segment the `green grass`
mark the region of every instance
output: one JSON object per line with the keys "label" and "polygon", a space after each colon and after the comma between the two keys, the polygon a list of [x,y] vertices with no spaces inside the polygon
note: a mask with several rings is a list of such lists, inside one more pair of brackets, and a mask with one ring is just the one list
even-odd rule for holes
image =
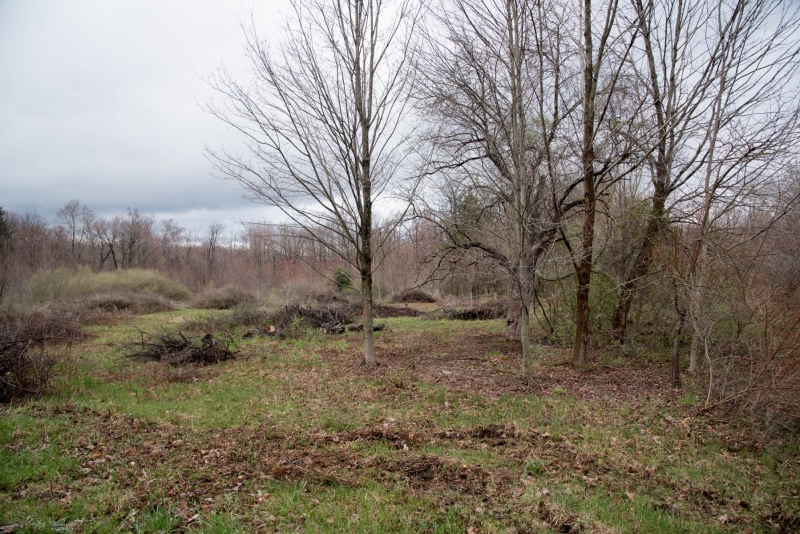
{"label": "green grass", "polygon": [[[716,428],[693,412],[698,392],[687,390],[672,400],[645,394],[634,403],[585,401],[561,384],[545,396],[533,390],[472,389],[467,381],[484,372],[516,385],[513,343],[501,341],[502,321],[478,322],[430,321],[413,318],[390,319],[376,346],[383,365],[373,372],[360,366],[361,339],[358,333],[329,338],[315,333],[298,339],[259,339],[240,342],[240,358],[200,370],[198,381],[175,383],[159,380],[148,365],[123,358],[119,347],[139,331],[180,326],[184,318],[199,318],[201,312],[187,310],[137,317],[136,325],[92,326],[93,338],[75,347],[75,368],[62,378],[54,394],[22,405],[0,408],[0,524],[18,524],[27,532],[62,532],[82,528],[84,532],[249,532],[253,531],[356,532],[556,532],[572,524],[596,532],[771,532],[770,522],[792,526],[798,515],[798,442],[793,436],[766,445],[750,441],[734,427]],[[559,353],[543,346],[537,371],[541,384],[560,384]],[[468,380],[442,380],[442,367]],[[490,347],[472,347],[482,335],[495,340]]]}

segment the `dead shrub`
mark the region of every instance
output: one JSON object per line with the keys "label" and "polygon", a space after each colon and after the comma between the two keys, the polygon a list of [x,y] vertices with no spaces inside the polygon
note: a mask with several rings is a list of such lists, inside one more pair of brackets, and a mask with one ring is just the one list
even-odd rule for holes
{"label": "dead shrub", "polygon": [[196,308],[211,309],[218,309],[227,310],[242,305],[252,305],[257,303],[257,298],[252,293],[234,286],[226,286],[219,288],[212,288],[204,291],[195,296],[192,300],[192,306]]}
{"label": "dead shrub", "polygon": [[270,324],[287,326],[303,322],[310,328],[319,328],[326,324],[336,323],[347,324],[353,323],[355,318],[360,314],[360,309],[357,305],[344,301],[335,300],[315,306],[306,306],[295,303],[280,307],[268,316]]}
{"label": "dead shrub", "polygon": [[124,350],[127,357],[150,362],[161,362],[174,367],[186,366],[191,364],[202,365],[208,365],[222,362],[234,358],[235,354],[231,348],[234,344],[233,338],[228,334],[213,335],[207,332],[204,336],[196,336],[188,335],[181,331],[168,331],[162,328],[158,333],[152,334],[140,330],[140,340],[126,343]]}
{"label": "dead shrub", "polygon": [[82,324],[114,324],[135,315],[154,313],[178,309],[179,305],[175,302],[158,294],[115,291],[56,302],[50,305],[53,313],[76,317]]}
{"label": "dead shrub", "polygon": [[257,327],[265,327],[269,325],[270,316],[268,312],[262,308],[246,304],[237,306],[233,309],[229,317],[229,324],[232,326]]}
{"label": "dead shrub", "polygon": [[392,303],[433,303],[437,302],[436,298],[423,290],[415,289],[404,291],[398,295],[394,295],[392,299]]}
{"label": "dead shrub", "polygon": [[45,309],[17,313],[7,312],[0,317],[0,402],[5,403],[21,398],[44,394],[58,371],[58,364],[66,359],[66,350],[59,351],[54,346],[66,344],[68,347],[72,342],[85,338],[85,333],[74,316],[53,313]]}
{"label": "dead shrub", "polygon": [[447,319],[456,320],[490,320],[504,318],[506,317],[506,306],[504,302],[491,302],[467,308],[444,308],[442,311],[442,316]]}

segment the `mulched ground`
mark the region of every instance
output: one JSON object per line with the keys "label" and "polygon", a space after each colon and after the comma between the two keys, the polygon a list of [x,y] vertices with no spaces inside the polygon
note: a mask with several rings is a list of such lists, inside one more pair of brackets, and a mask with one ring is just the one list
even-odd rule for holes
{"label": "mulched ground", "polygon": [[[43,418],[63,419],[88,430],[64,446],[78,459],[81,474],[68,483],[32,484],[19,488],[13,498],[31,497],[39,501],[68,503],[83,492],[111,483],[115,494],[127,496],[124,505],[134,511],[151,503],[155,491],[177,504],[175,511],[187,528],[198,515],[234,498],[257,504],[270,497],[261,490],[267,480],[298,481],[321,486],[358,486],[368,479],[379,480],[383,486],[422,494],[435,501],[455,498],[474,500],[488,514],[507,519],[543,521],[557,531],[570,532],[577,518],[543,501],[536,510],[524,510],[519,498],[536,477],[579,477],[590,487],[601,485],[644,489],[667,488],[679,501],[710,514],[736,503],[726,503],[712,487],[677,486],[637,461],[615,466],[577,448],[564,437],[555,438],[537,430],[521,431],[513,425],[492,425],[467,428],[433,429],[401,426],[389,419],[380,426],[338,433],[313,432],[302,435],[288,435],[268,425],[196,432],[169,424],[156,424],[127,415],[70,406],[39,409]],[[450,449],[491,451],[491,455],[504,461],[481,465],[419,451],[434,445]],[[398,452],[389,455],[359,451],[358,443],[382,442]],[[537,457],[542,470],[533,476],[519,478],[528,458]],[[253,526],[270,530],[268,523]],[[524,530],[533,523],[516,525]]]}
{"label": "mulched ground", "polygon": [[[520,380],[521,350],[518,342],[506,340],[502,334],[482,334],[466,335],[446,342],[436,343],[431,337],[412,334],[393,333],[387,342],[390,347],[377,350],[379,367],[372,372],[361,365],[360,339],[353,339],[353,345],[346,350],[328,349],[322,353],[323,358],[336,363],[334,367],[341,374],[373,374],[405,378],[409,381],[419,381],[441,384],[451,391],[468,392],[496,398],[509,393],[532,393],[543,396],[551,395],[555,390],[577,399],[615,405],[624,403],[635,405],[656,397],[663,397],[666,402],[672,402],[681,393],[671,389],[670,370],[668,364],[640,363],[633,359],[624,369],[600,365],[583,372],[567,365],[550,364],[536,367],[529,385]],[[541,350],[547,362],[566,362],[570,357],[569,349],[545,346]]]}

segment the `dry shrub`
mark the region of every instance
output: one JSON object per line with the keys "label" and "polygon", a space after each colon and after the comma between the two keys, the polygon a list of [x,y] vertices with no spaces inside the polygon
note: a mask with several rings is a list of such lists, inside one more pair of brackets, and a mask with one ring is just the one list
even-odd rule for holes
{"label": "dry shrub", "polygon": [[159,295],[169,300],[184,301],[190,296],[189,291],[179,283],[156,271],[139,269],[130,269],[108,272],[94,273],[87,267],[82,267],[74,271],[62,267],[56,269],[39,271],[29,280],[29,288],[34,301],[41,303],[77,299],[100,294],[129,293]]}
{"label": "dry shrub", "polygon": [[219,288],[213,288],[207,289],[195,296],[191,302],[192,306],[196,308],[211,309],[231,309],[238,306],[245,305],[253,305],[257,303],[255,295],[243,289],[233,286],[226,286]]}
{"label": "dry shrub", "polygon": [[57,365],[65,359],[66,351],[54,349],[55,345],[68,345],[86,336],[75,316],[54,313],[45,309],[13,313],[7,312],[0,316],[0,402],[5,403],[16,399],[45,393],[57,371]]}
{"label": "dry shrub", "polygon": [[235,307],[231,312],[229,319],[230,326],[259,327],[264,327],[269,325],[270,316],[268,312],[262,308],[255,306],[246,304]]}
{"label": "dry shrub", "polygon": [[114,324],[133,315],[155,313],[178,309],[179,305],[175,302],[157,294],[149,293],[140,293],[116,291],[77,298],[72,300],[58,302],[51,305],[53,312],[75,316],[84,324]]}
{"label": "dry shrub", "polygon": [[433,303],[437,302],[436,298],[423,290],[415,289],[404,291],[398,295],[394,295],[392,299],[392,303]]}
{"label": "dry shrub", "polygon": [[126,355],[131,358],[151,362],[161,362],[174,367],[193,365],[206,365],[218,363],[234,358],[235,354],[232,349],[234,342],[232,337],[228,334],[214,335],[208,333],[203,336],[196,336],[188,335],[181,331],[168,331],[162,328],[156,335],[140,330],[140,340],[127,343],[124,348]]}
{"label": "dry shrub", "polygon": [[267,329],[270,324],[270,317],[268,312],[262,308],[249,304],[242,304],[234,308],[228,313],[208,313],[195,318],[185,320],[181,327],[190,332],[199,332],[213,334],[223,332],[227,334],[235,328],[246,328]]}
{"label": "dry shrub", "polygon": [[495,301],[467,308],[445,308],[442,312],[442,317],[453,320],[488,320],[506,318],[506,303],[499,301]]}
{"label": "dry shrub", "polygon": [[741,329],[729,328],[715,330],[707,343],[708,354],[706,358],[709,376],[706,404],[702,411],[714,412],[721,416],[743,418],[761,427],[769,434],[800,431],[800,332],[800,289],[795,288],[787,294],[778,294],[764,300],[761,308],[755,309],[761,322],[752,323]]}
{"label": "dry shrub", "polygon": [[286,326],[303,322],[309,327],[315,329],[329,323],[340,323],[344,324],[353,323],[360,313],[359,307],[346,301],[331,301],[330,303],[313,306],[306,306],[295,303],[280,307],[268,316],[270,324]]}

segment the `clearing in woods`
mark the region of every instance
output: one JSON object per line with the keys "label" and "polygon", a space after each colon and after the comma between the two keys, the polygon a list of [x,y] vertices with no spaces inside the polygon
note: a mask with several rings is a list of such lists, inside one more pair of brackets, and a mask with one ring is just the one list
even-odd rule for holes
{"label": "clearing in woods", "polygon": [[[361,335],[356,332],[333,336],[313,332],[294,338],[250,338],[239,342],[237,358],[207,367],[177,370],[158,363],[143,363],[123,357],[119,347],[137,334],[132,324],[94,326],[92,338],[73,347],[69,370],[52,395],[0,410],[0,531],[5,532],[577,532],[800,532],[800,469],[797,438],[760,435],[696,414],[703,384],[689,382],[680,392],[670,389],[667,355],[636,359],[598,352],[589,371],[580,372],[559,364],[569,357],[566,348],[538,346],[534,384],[525,386],[518,377],[520,348],[502,337],[503,320],[466,322],[391,316],[377,340],[378,369],[362,367]],[[195,310],[141,316],[132,321],[140,328],[152,330],[202,316]]]}

